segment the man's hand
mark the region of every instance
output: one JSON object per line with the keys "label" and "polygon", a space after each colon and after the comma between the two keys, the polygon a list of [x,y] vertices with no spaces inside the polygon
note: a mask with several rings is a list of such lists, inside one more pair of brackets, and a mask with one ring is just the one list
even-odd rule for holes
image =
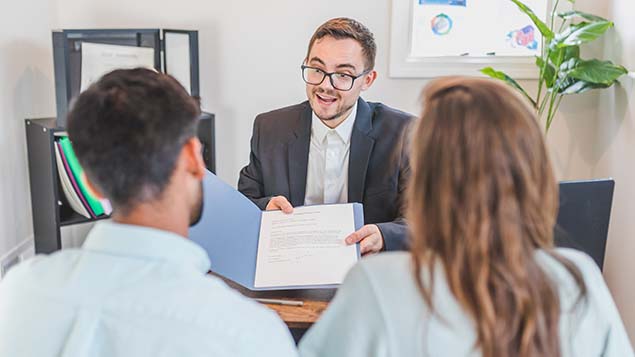
{"label": "man's hand", "polygon": [[293,212],[293,207],[287,199],[283,196],[275,196],[271,198],[266,207],[267,212],[268,211],[273,210],[281,210],[285,213],[288,214]]}
{"label": "man's hand", "polygon": [[383,247],[383,237],[377,225],[371,224],[362,227],[362,228],[346,237],[345,242],[350,245],[355,243],[360,242],[360,252],[362,255],[378,253]]}

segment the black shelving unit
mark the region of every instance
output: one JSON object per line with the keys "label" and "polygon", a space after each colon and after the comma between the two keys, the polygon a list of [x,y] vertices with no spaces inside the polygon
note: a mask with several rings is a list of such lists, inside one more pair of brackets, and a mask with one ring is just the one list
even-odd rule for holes
{"label": "black shelving unit", "polygon": [[[93,219],[85,217],[75,212],[70,206],[62,190],[55,157],[54,144],[56,137],[66,132],[64,128],[58,127],[56,118],[43,118],[41,119],[26,119],[25,123],[28,157],[28,161],[34,235],[35,252],[47,254],[61,249],[61,227],[96,221],[109,218],[105,215]],[[200,118],[198,129],[198,135],[203,145],[203,155],[206,166],[210,171],[215,172],[215,115],[208,113],[203,113]]]}
{"label": "black shelving unit", "polygon": [[[105,215],[94,219],[84,217],[73,210],[65,197],[58,174],[54,148],[55,137],[65,132],[66,118],[70,104],[79,94],[81,90],[82,47],[85,43],[141,47],[154,49],[153,66],[157,71],[175,75],[178,80],[182,80],[191,96],[200,100],[198,44],[198,31],[173,29],[65,29],[52,31],[52,37],[57,113],[56,118],[26,119],[25,124],[28,154],[35,249],[35,253],[50,253],[61,249],[61,227],[84,223],[109,218]],[[203,158],[207,168],[215,173],[215,115],[203,112],[199,119],[198,136],[203,145]],[[172,50],[190,59],[184,70],[173,63],[168,64],[168,52],[173,54]],[[181,45],[171,46],[170,44],[178,37],[177,45],[186,37],[185,54]]]}

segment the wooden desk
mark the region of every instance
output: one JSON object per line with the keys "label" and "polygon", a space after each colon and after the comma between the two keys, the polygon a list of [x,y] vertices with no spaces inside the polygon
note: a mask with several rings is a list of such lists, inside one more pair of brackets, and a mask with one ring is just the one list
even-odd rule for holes
{"label": "wooden desk", "polygon": [[252,298],[266,298],[303,301],[303,306],[292,306],[273,304],[263,304],[278,313],[281,318],[287,325],[290,329],[308,329],[319,317],[335,294],[336,289],[317,289],[295,290],[263,291],[251,291],[232,281],[216,275],[223,280],[230,286],[246,296]]}
{"label": "wooden desk", "polygon": [[302,306],[292,306],[273,304],[262,304],[277,312],[278,314],[290,329],[308,329],[314,323],[315,323],[327,306],[328,302],[323,301],[302,300],[305,304]]}

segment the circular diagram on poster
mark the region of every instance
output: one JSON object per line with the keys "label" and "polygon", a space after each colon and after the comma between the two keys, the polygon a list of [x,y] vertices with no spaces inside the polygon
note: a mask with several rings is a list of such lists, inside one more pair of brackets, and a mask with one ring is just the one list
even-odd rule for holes
{"label": "circular diagram on poster", "polygon": [[451,30],[453,25],[453,21],[448,15],[441,13],[433,18],[431,21],[431,27],[432,31],[435,35],[439,35],[439,36],[448,34]]}

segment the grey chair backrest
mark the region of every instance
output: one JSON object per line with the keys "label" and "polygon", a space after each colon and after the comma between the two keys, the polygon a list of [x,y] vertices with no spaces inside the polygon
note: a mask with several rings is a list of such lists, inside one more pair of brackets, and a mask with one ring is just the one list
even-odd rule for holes
{"label": "grey chair backrest", "polygon": [[600,180],[576,181],[564,181],[560,183],[560,206],[554,234],[556,245],[560,247],[568,247],[578,249],[590,255],[602,270],[603,266],[614,190],[614,179],[602,179]]}

